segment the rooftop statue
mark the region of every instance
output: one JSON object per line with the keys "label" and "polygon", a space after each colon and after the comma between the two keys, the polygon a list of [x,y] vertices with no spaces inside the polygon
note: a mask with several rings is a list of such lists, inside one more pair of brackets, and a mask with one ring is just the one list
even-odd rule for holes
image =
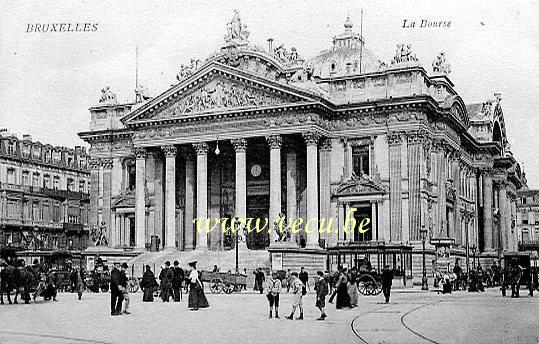
{"label": "rooftop statue", "polygon": [[411,52],[411,44],[406,45],[404,44],[398,44],[397,47],[396,53],[392,61],[391,60],[391,65],[402,63],[413,62],[417,62],[418,60],[416,56],[416,55]]}
{"label": "rooftop statue", "polygon": [[187,65],[181,64],[180,68],[180,72],[178,73],[176,77],[178,81],[181,81],[185,79],[194,74],[195,71],[199,68],[200,64],[200,60],[198,59],[191,59],[190,64],[191,65]]}
{"label": "rooftop statue", "polygon": [[448,74],[451,72],[451,65],[446,62],[445,53],[446,52],[440,52],[437,57],[432,63],[433,73],[437,73]]}
{"label": "rooftop statue", "polygon": [[151,97],[149,94],[148,88],[144,86],[140,85],[136,87],[135,92],[136,98],[136,102],[141,102],[150,99]]}
{"label": "rooftop statue", "polygon": [[99,103],[116,103],[117,101],[116,95],[112,92],[111,93],[110,88],[111,87],[107,86],[105,88],[101,90],[102,94],[100,100],[99,98]]}
{"label": "rooftop statue", "polygon": [[227,33],[224,37],[227,43],[235,43],[248,41],[247,40],[250,33],[247,29],[246,25],[241,23],[241,19],[237,10],[234,10],[234,15],[231,21],[227,23]]}

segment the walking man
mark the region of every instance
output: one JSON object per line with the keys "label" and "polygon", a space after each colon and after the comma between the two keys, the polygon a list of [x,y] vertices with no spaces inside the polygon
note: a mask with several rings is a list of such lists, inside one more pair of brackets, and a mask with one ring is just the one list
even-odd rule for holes
{"label": "walking man", "polygon": [[269,318],[272,319],[272,311],[275,306],[275,318],[279,319],[278,307],[279,309],[279,299],[282,286],[281,280],[280,280],[279,276],[274,276],[270,275],[268,282],[268,292],[266,296],[269,302]]}
{"label": "walking man", "polygon": [[121,278],[121,274],[122,274],[118,268],[121,263],[115,262],[110,274],[111,276],[110,284],[111,300],[111,316],[116,316],[121,315],[123,298],[123,294],[120,288]]}
{"label": "walking man", "polygon": [[390,298],[390,294],[392,285],[392,281],[394,277],[393,272],[389,267],[389,265],[385,265],[384,269],[382,273],[382,290],[385,297],[385,303],[389,303]]}
{"label": "walking man", "polygon": [[123,314],[130,314],[129,309],[129,305],[130,301],[129,292],[127,288],[127,283],[128,279],[127,274],[128,265],[125,262],[121,264],[120,279],[120,285],[122,293],[123,301]]}
{"label": "walking man", "polygon": [[185,275],[183,269],[179,267],[179,262],[175,260],[173,264],[174,266],[172,270],[173,274],[172,280],[172,284],[173,298],[175,302],[177,302],[181,301],[182,297],[182,283],[184,279]]}
{"label": "walking man", "polygon": [[303,308],[302,299],[304,292],[306,293],[305,285],[299,280],[297,272],[292,272],[291,288],[293,293],[293,301],[292,310],[290,316],[287,316],[286,319],[293,320],[295,311],[299,306],[300,315],[296,320],[303,320]]}
{"label": "walking man", "polygon": [[159,277],[161,285],[161,297],[164,303],[165,302],[169,302],[170,297],[172,288],[172,284],[173,274],[171,269],[170,268],[170,263],[171,262],[167,261],[165,262],[165,266],[161,271]]}
{"label": "walking man", "polygon": [[[304,267],[301,267],[300,271],[299,276],[300,281],[304,284],[306,288],[309,287],[308,280],[309,280],[309,276],[307,271],[306,271]],[[310,291],[310,288],[309,289]]]}
{"label": "walking man", "polygon": [[316,297],[316,307],[320,309],[322,315],[316,320],[325,320],[326,316],[324,308],[325,308],[325,299],[329,292],[329,287],[327,282],[324,277],[324,273],[321,271],[317,272],[318,279],[315,285]]}

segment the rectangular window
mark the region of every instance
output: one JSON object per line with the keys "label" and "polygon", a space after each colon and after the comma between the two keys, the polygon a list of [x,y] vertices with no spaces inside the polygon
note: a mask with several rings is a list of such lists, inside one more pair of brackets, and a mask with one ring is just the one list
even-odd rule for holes
{"label": "rectangular window", "polygon": [[25,185],[29,185],[30,182],[29,177],[29,172],[27,171],[23,171],[22,174],[22,184]]}
{"label": "rectangular window", "polygon": [[365,145],[366,146],[352,146],[352,162],[353,172],[358,176],[362,176],[363,174],[370,175],[369,160],[369,146]]}
{"label": "rectangular window", "polygon": [[9,141],[11,142],[8,142],[7,149],[7,154],[10,155],[15,155],[15,143],[13,141]]}
{"label": "rectangular window", "polygon": [[54,176],[53,181],[53,189],[57,190],[59,189],[60,179],[58,176]]}
{"label": "rectangular window", "polygon": [[16,181],[15,174],[15,169],[13,168],[8,168],[7,171],[7,183],[10,184],[15,184],[15,179]]}
{"label": "rectangular window", "polygon": [[50,189],[51,187],[51,180],[50,175],[47,174],[43,176],[43,187],[46,188]]}
{"label": "rectangular window", "polygon": [[522,232],[522,242],[525,243],[529,243],[530,241],[530,233],[527,229],[523,229]]}
{"label": "rectangular window", "polygon": [[79,192],[84,193],[85,191],[85,182],[84,180],[80,180],[79,183]]}
{"label": "rectangular window", "polygon": [[67,181],[67,189],[70,191],[74,191],[74,180],[72,178],[68,178]]}
{"label": "rectangular window", "polygon": [[32,181],[32,186],[37,187],[41,186],[40,185],[39,178],[40,177],[39,173],[35,172],[34,174],[33,172]]}

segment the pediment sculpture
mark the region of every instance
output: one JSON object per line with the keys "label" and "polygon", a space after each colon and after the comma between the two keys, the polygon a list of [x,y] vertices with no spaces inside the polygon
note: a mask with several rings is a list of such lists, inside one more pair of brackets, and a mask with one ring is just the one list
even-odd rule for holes
{"label": "pediment sculpture", "polygon": [[227,109],[241,107],[255,107],[276,105],[284,103],[284,100],[269,92],[265,92],[242,84],[234,82],[228,83],[218,79],[209,83],[180,99],[158,114],[157,118],[170,118],[184,115],[192,113],[203,112],[222,109]]}
{"label": "pediment sculpture", "polygon": [[377,194],[383,194],[387,192],[386,188],[380,181],[373,178],[365,174],[358,176],[353,172],[350,178],[342,182],[338,187],[334,195],[335,197],[344,196],[364,195]]}
{"label": "pediment sculpture", "polygon": [[250,33],[247,29],[246,24],[242,24],[241,19],[239,15],[239,11],[234,10],[234,15],[231,21],[227,23],[227,33],[224,37],[227,43],[247,43],[248,38]]}
{"label": "pediment sculpture", "polygon": [[181,81],[185,79],[194,74],[196,70],[200,67],[201,61],[198,59],[191,59],[190,61],[190,65],[186,65],[182,64],[180,66],[180,70],[176,77],[178,81]]}

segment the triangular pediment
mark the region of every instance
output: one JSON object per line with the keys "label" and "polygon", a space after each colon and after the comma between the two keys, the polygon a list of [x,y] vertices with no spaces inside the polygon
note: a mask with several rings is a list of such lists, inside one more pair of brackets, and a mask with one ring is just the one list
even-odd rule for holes
{"label": "triangular pediment", "polygon": [[350,178],[342,182],[337,188],[333,195],[334,197],[357,196],[364,195],[383,194],[387,192],[386,188],[380,181],[373,179],[366,175],[359,177],[353,174]]}
{"label": "triangular pediment", "polygon": [[216,62],[198,71],[193,75],[165,92],[159,96],[149,101],[133,111],[121,120],[127,125],[149,121],[156,121],[223,112],[239,111],[253,109],[263,110],[267,108],[272,108],[285,106],[317,103],[319,100],[317,96],[280,83],[265,79],[231,67]]}

